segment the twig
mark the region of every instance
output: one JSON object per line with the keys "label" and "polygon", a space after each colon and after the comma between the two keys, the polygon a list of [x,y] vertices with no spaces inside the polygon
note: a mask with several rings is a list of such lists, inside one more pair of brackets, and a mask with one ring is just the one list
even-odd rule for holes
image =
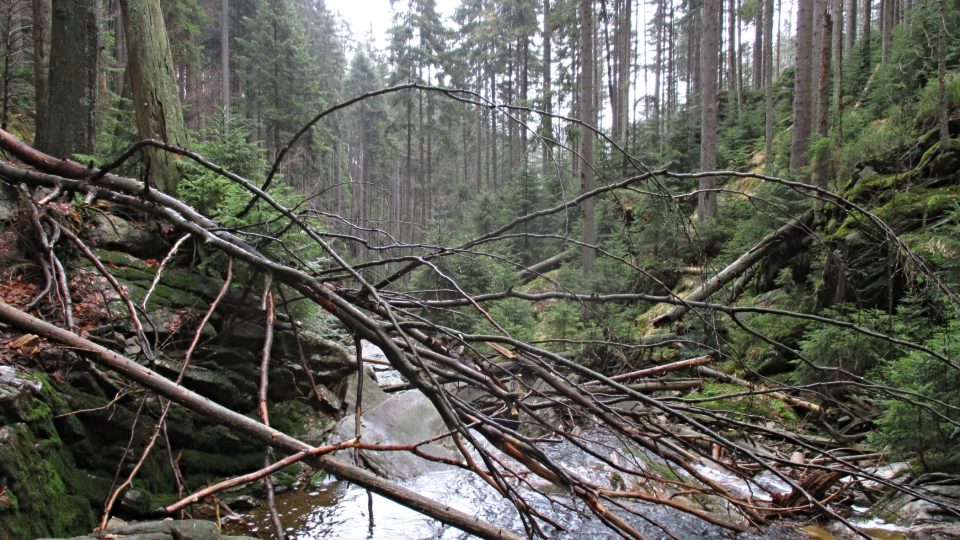
{"label": "twig", "polygon": [[162,272],[184,242],[190,238],[190,234],[186,234],[177,240],[163,260],[162,260],[142,301],[141,306],[144,310],[146,310],[148,302],[160,280]]}
{"label": "twig", "polygon": [[[264,302],[266,309],[265,337],[260,368],[259,403],[259,414],[261,422],[266,426],[270,427],[267,399],[269,379],[269,368],[273,338],[274,322],[275,317],[273,295],[270,289],[269,273],[265,277],[266,282],[265,287]],[[270,475],[264,475],[263,482],[267,496],[267,502],[272,524],[278,540],[285,540],[285,532],[275,505],[274,488]],[[267,447],[264,457],[264,467],[268,468],[271,463],[271,448]]]}

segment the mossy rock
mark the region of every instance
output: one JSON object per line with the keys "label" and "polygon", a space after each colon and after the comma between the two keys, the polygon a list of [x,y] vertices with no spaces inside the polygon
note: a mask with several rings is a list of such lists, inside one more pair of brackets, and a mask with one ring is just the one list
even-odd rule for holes
{"label": "mossy rock", "polygon": [[[75,467],[70,453],[59,438],[53,419],[55,414],[53,408],[62,404],[45,377],[35,376],[42,386],[38,394],[29,387],[17,388],[0,383],[6,405],[3,423],[0,427],[0,487],[6,488],[5,496],[9,503],[0,507],[0,540],[9,540],[51,535],[64,536],[91,529],[95,519],[88,499],[76,493],[75,487],[83,483],[84,479]],[[15,415],[18,421],[12,421]]]}
{"label": "mossy rock", "polygon": [[[215,298],[222,284],[218,280],[205,276],[193,271],[167,266],[161,274],[160,280],[151,296],[150,306],[181,307],[204,308]],[[132,300],[139,305],[154,279],[157,269],[150,266],[144,261],[125,253],[107,250],[95,250],[96,254],[103,263],[111,267],[111,273],[124,285],[128,287],[128,293]]]}

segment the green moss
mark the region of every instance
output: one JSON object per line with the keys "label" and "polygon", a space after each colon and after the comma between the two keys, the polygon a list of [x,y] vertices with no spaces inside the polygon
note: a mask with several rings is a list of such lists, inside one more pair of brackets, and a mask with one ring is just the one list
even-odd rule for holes
{"label": "green moss", "polygon": [[960,186],[949,186],[937,188],[921,188],[899,192],[886,204],[874,213],[897,230],[906,225],[908,221],[921,221],[938,216],[953,208],[960,195]]}
{"label": "green moss", "polygon": [[[63,403],[45,377],[37,376],[33,378],[43,383],[39,399],[25,389],[19,398],[21,402],[18,415],[22,421],[5,425],[0,443],[0,485],[6,488],[11,501],[10,506],[0,512],[0,540],[31,538],[42,536],[69,536],[92,527],[94,518],[89,501],[84,497],[71,494],[73,484],[80,482],[70,454],[60,440],[53,422],[54,413],[52,407]],[[23,396],[28,396],[24,403]]]}
{"label": "green moss", "polygon": [[740,394],[747,390],[742,387],[731,384],[712,382],[704,384],[700,392],[693,393],[688,396],[689,399],[699,399],[715,397],[719,399],[695,403],[698,406],[713,410],[729,412],[741,415],[757,416],[785,423],[794,423],[799,419],[795,412],[785,403],[769,395],[756,395],[727,398],[721,397],[732,394]]}

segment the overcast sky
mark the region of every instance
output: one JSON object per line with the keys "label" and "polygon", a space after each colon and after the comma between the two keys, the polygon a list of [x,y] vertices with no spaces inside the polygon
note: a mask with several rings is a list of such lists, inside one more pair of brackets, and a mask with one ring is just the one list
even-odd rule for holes
{"label": "overcast sky", "polygon": [[[392,23],[392,11],[389,0],[327,0],[326,5],[331,12],[338,13],[344,18],[349,25],[354,38],[358,41],[364,40],[368,32],[372,30],[375,42],[379,48],[385,48],[388,40],[387,32]],[[454,13],[459,0],[437,0],[437,9],[443,21],[448,23],[448,18]],[[406,2],[400,2],[399,6],[403,6]]]}

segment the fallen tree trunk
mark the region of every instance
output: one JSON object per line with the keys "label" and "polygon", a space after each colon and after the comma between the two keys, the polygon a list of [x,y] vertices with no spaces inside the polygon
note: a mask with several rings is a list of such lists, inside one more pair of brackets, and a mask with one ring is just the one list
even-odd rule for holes
{"label": "fallen tree trunk", "polygon": [[[698,302],[706,300],[728,283],[755,265],[766,254],[768,250],[786,239],[792,234],[803,231],[809,227],[814,214],[812,210],[808,210],[798,217],[791,220],[786,224],[766,236],[732,263],[702,284],[689,294],[681,299],[684,302]],[[673,307],[666,313],[652,320],[653,327],[661,327],[678,320],[691,309],[689,305],[681,304]]]}
{"label": "fallen tree trunk", "polygon": [[577,251],[573,249],[569,249],[523,269],[519,273],[519,280],[521,284],[525,284],[548,272],[557,269],[564,263],[571,260],[576,257]]}
{"label": "fallen tree trunk", "polygon": [[767,393],[779,399],[796,408],[803,409],[811,413],[819,414],[823,408],[818,404],[791,396],[785,393],[767,388],[763,386],[729,374],[707,367],[699,367],[698,372],[703,376],[742,386],[752,391]]}
{"label": "fallen tree trunk", "polygon": [[[67,346],[126,377],[191,410],[237,431],[241,431],[273,447],[294,453],[312,450],[312,446],[248,417],[226,408],[193,392],[117,353],[70,332],[36,318],[0,300],[0,321]],[[360,468],[328,456],[323,456],[313,461],[316,465],[328,472],[449,525],[483,538],[521,540],[520,536],[428,498]]]}

